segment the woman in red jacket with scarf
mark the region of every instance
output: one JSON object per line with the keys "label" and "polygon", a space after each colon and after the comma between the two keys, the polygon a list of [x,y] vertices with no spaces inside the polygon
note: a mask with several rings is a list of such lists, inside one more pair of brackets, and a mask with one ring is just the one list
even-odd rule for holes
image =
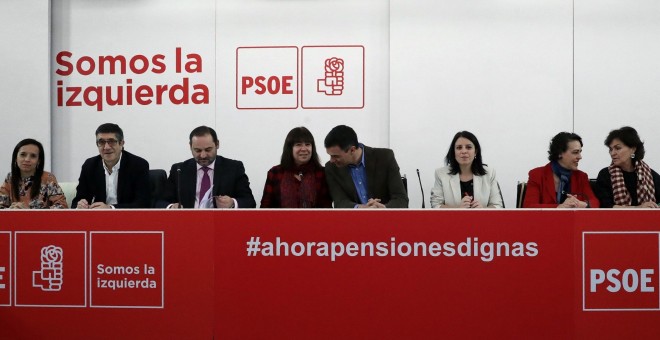
{"label": "woman in red jacket with scarf", "polygon": [[574,133],[562,132],[552,138],[548,152],[550,163],[542,167],[535,168],[529,172],[529,177],[523,208],[580,208],[599,207],[599,202],[592,191],[587,174],[578,169],[578,164],[582,157],[581,155],[583,143],[581,137]]}

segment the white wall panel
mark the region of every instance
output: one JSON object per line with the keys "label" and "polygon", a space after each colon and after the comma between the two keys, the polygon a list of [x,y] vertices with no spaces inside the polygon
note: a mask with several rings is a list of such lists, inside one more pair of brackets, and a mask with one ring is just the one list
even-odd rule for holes
{"label": "white wall panel", "polygon": [[[415,169],[420,168],[427,202],[435,168],[441,166],[453,134],[460,130],[472,131],[480,138],[486,163],[496,168],[508,207],[514,206],[516,180],[526,180],[528,169],[545,164],[548,140],[559,131],[573,129],[585,138],[584,158],[580,167],[593,176],[610,161],[602,142],[608,131],[626,124],[636,127],[647,143],[647,161],[656,169],[660,157],[654,147],[660,140],[655,128],[658,124],[660,76],[656,63],[660,56],[660,5],[654,1],[548,0],[539,3],[519,0],[465,2],[420,0],[304,1],[280,0],[112,1],[53,0],[50,19],[48,1],[0,1],[0,72],[4,76],[0,86],[2,144],[0,162],[8,167],[11,150],[18,140],[31,136],[43,141],[53,170],[61,181],[76,180],[83,160],[97,153],[93,137],[94,129],[103,122],[116,122],[125,129],[127,150],[148,158],[153,168],[168,168],[172,163],[190,157],[186,138],[191,129],[203,123],[217,128],[221,139],[221,154],[244,161],[259,201],[267,169],[277,163],[285,134],[294,126],[305,125],[314,133],[323,162],[328,159],[321,144],[329,129],[338,124],[352,125],[366,145],[393,147],[403,172],[410,178],[411,207],[420,207],[422,198],[415,184]],[[302,47],[320,45],[364,45],[365,94],[364,109],[307,109],[301,108],[280,110],[239,110],[236,106],[236,48],[248,46],[297,46],[302,57]],[[210,91],[208,105],[107,106],[101,112],[89,107],[58,107],[56,98],[57,66],[54,56],[64,49],[75,56],[166,54],[168,70],[165,74],[68,76],[63,81],[78,86],[125,85],[127,79],[152,85],[180,83],[183,75],[172,72],[175,47],[202,55],[204,72],[188,75],[192,83],[206,84]],[[52,18],[52,44],[49,49],[49,22]],[[263,65],[277,62],[266,57]]]}
{"label": "white wall panel", "polygon": [[572,16],[571,1],[563,0],[532,2],[521,0],[499,1],[458,1],[392,0],[391,5],[390,84],[391,142],[402,170],[411,179],[409,189],[412,207],[421,207],[421,196],[415,173],[416,168],[420,169],[427,204],[434,178],[434,170],[443,165],[452,137],[460,130],[467,130],[476,134],[482,146],[484,162],[496,169],[507,207],[514,207],[516,181],[527,180],[527,172],[532,168],[546,163],[548,141],[557,132],[572,129]]}
{"label": "white wall panel", "polygon": [[42,0],[38,1],[2,0],[0,6],[0,116],[1,122],[0,127],[0,174],[2,181],[10,170],[11,154],[16,144],[21,140],[27,138],[34,138],[40,141],[45,148],[46,160],[45,169],[50,170],[53,157],[51,150],[49,65],[50,14],[49,1]]}
{"label": "white wall panel", "polygon": [[[53,20],[52,64],[53,72],[51,83],[53,91],[52,112],[55,166],[58,176],[65,180],[77,180],[84,159],[99,154],[94,142],[94,133],[99,124],[110,122],[117,123],[124,130],[126,150],[141,156],[149,161],[151,168],[161,168],[169,170],[171,164],[190,157],[188,134],[195,127],[203,124],[213,126],[216,118],[215,81],[215,4],[214,0],[174,1],[110,1],[54,0],[52,4]],[[130,105],[106,106],[99,112],[96,108],[83,105],[79,107],[57,106],[56,81],[63,80],[65,86],[124,86],[124,92],[128,89],[127,79],[132,79],[134,92],[139,84],[147,84],[154,88],[160,84],[174,85],[183,83],[183,77],[188,77],[191,84],[205,84],[209,89],[209,105],[176,105],[166,101],[159,105]],[[90,75],[73,74],[65,77],[56,75],[55,70],[62,67],[55,62],[55,56],[62,51],[69,51],[74,54],[70,61],[76,61],[83,56],[93,57],[122,55],[129,59],[136,55],[144,55],[150,59],[157,54],[163,54],[166,71],[160,74],[149,72],[140,75],[132,72],[100,75],[98,71]],[[181,47],[183,54],[196,53],[202,57],[202,73],[176,73],[176,47]]]}
{"label": "white wall panel", "polygon": [[[261,199],[267,171],[279,162],[286,134],[295,126],[306,126],[313,134],[323,164],[329,160],[322,142],[331,128],[340,124],[352,125],[361,141],[370,146],[389,147],[389,72],[388,5],[387,1],[369,0],[356,1],[344,0],[337,1],[249,0],[218,0],[216,37],[217,63],[217,88],[218,94],[217,127],[221,140],[220,154],[244,161],[254,195],[258,203]],[[296,46],[300,48],[314,45],[363,45],[365,52],[365,101],[363,109],[305,109],[301,107],[290,110],[237,110],[235,102],[236,48],[248,46]],[[264,56],[264,64],[277,62]],[[350,72],[347,64],[346,72]]]}
{"label": "white wall panel", "polygon": [[650,0],[630,1],[604,1],[580,0],[575,3],[575,128],[585,141],[583,168],[594,179],[600,170],[611,163],[607,148],[603,143],[609,131],[627,125],[634,126],[645,142],[646,153],[645,161],[658,172],[660,167],[660,86],[660,2]]}

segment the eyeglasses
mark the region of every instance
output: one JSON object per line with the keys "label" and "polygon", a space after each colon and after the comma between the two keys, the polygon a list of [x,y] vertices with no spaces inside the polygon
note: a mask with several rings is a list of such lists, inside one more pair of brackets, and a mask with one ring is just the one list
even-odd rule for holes
{"label": "eyeglasses", "polygon": [[99,147],[103,147],[106,143],[107,144],[111,147],[113,147],[118,144],[118,141],[114,139],[102,140],[104,139],[100,139],[96,141],[96,145]]}

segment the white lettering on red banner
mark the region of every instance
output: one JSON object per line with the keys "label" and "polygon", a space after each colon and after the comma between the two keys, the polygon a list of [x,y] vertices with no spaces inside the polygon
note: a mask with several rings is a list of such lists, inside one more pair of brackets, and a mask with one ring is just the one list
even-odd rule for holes
{"label": "white lettering on red banner", "polygon": [[85,232],[73,231],[59,231],[55,232],[39,231],[16,231],[15,236],[14,252],[16,265],[15,272],[15,306],[52,307],[85,307],[87,303],[87,295],[86,286],[87,236]]}
{"label": "white lettering on red banner", "polygon": [[412,242],[398,241],[392,236],[389,242],[383,241],[339,242],[317,241],[299,241],[289,242],[276,237],[274,241],[262,241],[260,236],[252,236],[246,243],[247,256],[280,257],[286,257],[290,256],[297,257],[305,256],[310,257],[327,257],[333,262],[342,256],[353,257],[406,257],[410,256],[417,257],[451,257],[455,256],[462,257],[476,257],[485,262],[491,262],[497,257],[535,257],[539,254],[538,244],[534,242],[480,242],[477,237],[469,237],[463,242]]}
{"label": "white lettering on red banner", "polygon": [[660,310],[659,282],[658,271],[660,264],[660,233],[656,232],[583,232],[583,239],[583,310],[588,311],[641,310]]}
{"label": "white lettering on red banner", "polygon": [[[59,231],[55,232],[35,231],[17,231],[12,250],[11,232],[0,232],[0,306],[11,306],[12,298],[16,307],[87,307],[114,308],[164,308],[164,231],[90,232],[90,240],[88,245],[86,231]],[[15,260],[15,272],[11,273],[12,253]],[[86,265],[89,253],[90,265]],[[89,306],[87,303],[89,285]]]}
{"label": "white lettering on red banner", "polygon": [[[163,232],[144,232],[90,232],[91,264],[91,290],[90,306],[107,308],[111,307],[134,308],[164,308],[164,236]],[[121,256],[117,256],[117,251],[121,251]]]}

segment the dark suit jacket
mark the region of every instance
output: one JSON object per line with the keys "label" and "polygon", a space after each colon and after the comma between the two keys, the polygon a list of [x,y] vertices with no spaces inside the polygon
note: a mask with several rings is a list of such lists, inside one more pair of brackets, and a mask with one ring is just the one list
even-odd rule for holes
{"label": "dark suit jacket", "polygon": [[[547,165],[533,169],[529,173],[529,177],[523,205],[524,208],[556,208],[560,203],[557,202],[553,173],[551,163]],[[570,193],[578,195],[578,199],[582,201],[588,201],[590,208],[599,208],[599,202],[591,188],[587,174],[581,171],[577,170],[572,172],[570,181],[571,185]]]}
{"label": "dark suit jacket", "polygon": [[[379,198],[384,205],[388,208],[408,208],[408,197],[401,178],[400,171],[392,150],[383,148],[372,148],[364,146],[364,156],[367,178],[367,188],[369,198]],[[326,176],[331,195],[333,199],[335,208],[352,208],[359,203],[358,195],[348,167],[339,168],[330,162],[325,165]]]}
{"label": "dark suit jacket", "polygon": [[[239,208],[256,208],[256,203],[249,185],[249,180],[244,168],[243,163],[239,161],[217,156],[215,162],[214,168],[213,191],[213,196],[226,195],[236,199]],[[178,202],[177,188],[180,188],[180,195],[181,203],[184,208],[194,208],[197,173],[196,161],[192,158],[183,162],[172,165],[168,179],[168,184],[163,198],[157,203],[157,207],[163,208],[172,203]],[[181,170],[180,174],[177,174],[177,169]],[[179,176],[181,182],[179,187]]]}
{"label": "dark suit jacket", "polygon": [[[113,206],[116,208],[150,208],[149,162],[140,157],[123,150],[120,163],[120,168],[118,172],[117,195],[118,203]],[[82,166],[77,188],[76,196],[72,202],[72,208],[76,208],[79,200],[86,199],[90,204],[93,202],[106,202],[106,196],[105,171],[104,169],[101,156],[99,155],[87,159]]]}

